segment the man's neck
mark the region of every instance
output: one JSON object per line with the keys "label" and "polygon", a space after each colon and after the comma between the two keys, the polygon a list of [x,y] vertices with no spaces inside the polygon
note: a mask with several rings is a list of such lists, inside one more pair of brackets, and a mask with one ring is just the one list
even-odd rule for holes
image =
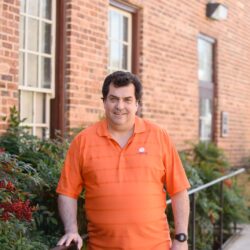
{"label": "man's neck", "polygon": [[130,138],[133,134],[134,130],[134,125],[133,125],[129,127],[115,126],[110,125],[112,124],[108,124],[108,131],[109,131],[112,138],[123,148],[127,143]]}
{"label": "man's neck", "polygon": [[135,120],[134,122],[131,122],[131,124],[121,125],[114,124],[108,121],[108,131],[113,135],[120,136],[118,135],[122,136],[128,134],[132,132],[133,134],[135,124]]}

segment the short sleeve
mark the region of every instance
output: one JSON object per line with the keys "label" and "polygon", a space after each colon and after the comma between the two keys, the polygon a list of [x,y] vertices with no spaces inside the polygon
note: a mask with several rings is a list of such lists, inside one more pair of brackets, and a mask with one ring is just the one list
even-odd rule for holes
{"label": "short sleeve", "polygon": [[191,187],[188,180],[184,169],[178,153],[171,139],[168,134],[164,131],[162,131],[163,135],[163,160],[165,168],[166,178],[165,180],[166,184],[167,191],[170,196],[170,197],[177,193],[185,190]]}
{"label": "short sleeve", "polygon": [[82,175],[82,167],[83,163],[81,157],[82,157],[81,150],[81,145],[79,136],[72,141],[72,142],[66,155],[65,161],[64,164],[59,181],[56,191],[57,193],[77,199],[83,189],[84,183]]}

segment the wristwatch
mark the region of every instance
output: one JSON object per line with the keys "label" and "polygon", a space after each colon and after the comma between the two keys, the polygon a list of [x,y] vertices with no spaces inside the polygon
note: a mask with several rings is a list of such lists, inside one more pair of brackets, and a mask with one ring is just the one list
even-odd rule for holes
{"label": "wristwatch", "polygon": [[175,239],[179,241],[179,242],[183,242],[187,241],[188,238],[186,234],[184,233],[180,233],[175,235]]}

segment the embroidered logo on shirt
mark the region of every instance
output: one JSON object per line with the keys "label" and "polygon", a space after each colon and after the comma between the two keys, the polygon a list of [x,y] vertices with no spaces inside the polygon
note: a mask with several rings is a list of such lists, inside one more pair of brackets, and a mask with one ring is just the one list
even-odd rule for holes
{"label": "embroidered logo on shirt", "polygon": [[140,147],[138,150],[138,152],[142,154],[145,153],[145,148],[144,147]]}

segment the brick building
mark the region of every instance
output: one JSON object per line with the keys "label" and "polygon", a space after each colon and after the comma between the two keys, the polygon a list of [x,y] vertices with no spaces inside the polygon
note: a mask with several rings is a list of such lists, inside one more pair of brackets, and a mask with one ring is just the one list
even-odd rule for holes
{"label": "brick building", "polygon": [[[100,119],[103,114],[100,89],[103,79],[107,73],[117,69],[129,70],[139,75],[144,87],[142,116],[155,122],[168,130],[180,150],[187,147],[186,141],[211,140],[224,149],[233,165],[241,165],[243,157],[250,157],[250,41],[248,37],[250,30],[250,2],[243,0],[210,1],[204,0],[177,1],[173,0],[164,1],[160,0],[91,0],[0,0],[0,117],[8,116],[10,107],[14,105],[18,107],[22,118],[27,117],[25,124],[31,126],[31,132],[39,136],[53,135],[56,129],[64,131],[70,128],[88,125]],[[228,15],[225,20],[216,20],[206,16],[206,8],[209,1],[223,4],[227,7]],[[0,133],[4,132],[7,125],[0,119]]]}

